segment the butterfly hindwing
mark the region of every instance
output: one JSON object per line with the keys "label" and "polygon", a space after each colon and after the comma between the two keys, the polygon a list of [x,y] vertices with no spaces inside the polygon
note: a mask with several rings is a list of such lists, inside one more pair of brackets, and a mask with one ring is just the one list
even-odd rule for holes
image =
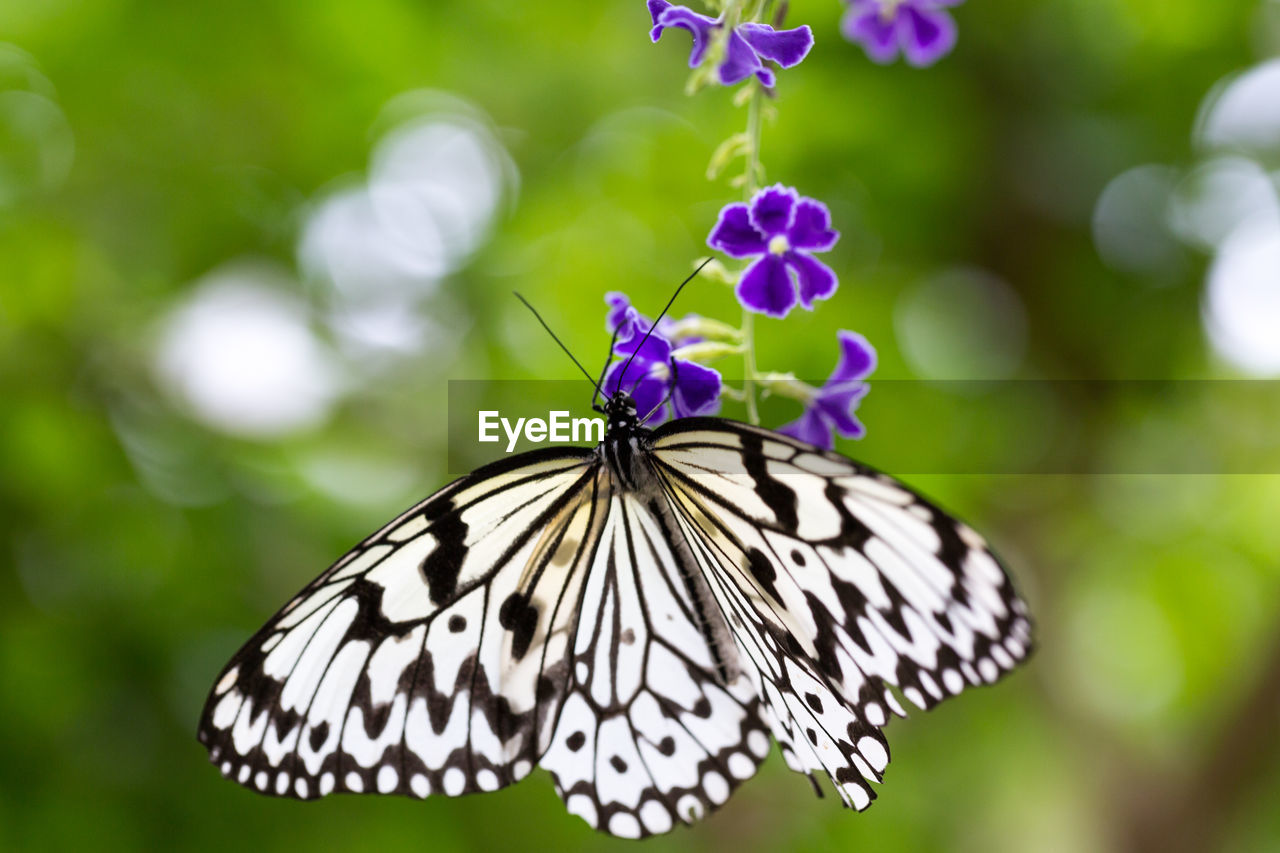
{"label": "butterfly hindwing", "polygon": [[659,508],[630,493],[614,495],[588,574],[574,644],[573,680],[549,750],[540,763],[551,772],[569,810],[601,829],[622,837],[638,837],[667,831],[680,821],[690,823],[725,802],[734,788],[753,774],[769,750],[769,735],[759,716],[756,693],[745,680],[724,684],[699,621]]}
{"label": "butterfly hindwing", "polygon": [[555,449],[480,468],[410,510],[359,545],[293,599],[231,659],[208,699],[198,735],[225,776],[263,792],[309,799],[337,791],[452,795],[501,787],[528,774],[546,746],[568,679],[564,639],[577,610],[555,604],[575,595],[572,564],[594,524],[600,465],[589,451]]}

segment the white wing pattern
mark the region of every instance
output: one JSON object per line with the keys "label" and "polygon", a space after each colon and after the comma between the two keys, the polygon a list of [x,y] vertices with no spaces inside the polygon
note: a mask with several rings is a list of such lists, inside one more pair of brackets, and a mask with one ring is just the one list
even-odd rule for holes
{"label": "white wing pattern", "polygon": [[866,808],[889,758],[881,727],[902,708],[890,686],[923,709],[970,686],[994,681],[1031,651],[1027,610],[980,536],[882,474],[772,432],[710,417],[678,420],[653,432],[637,464],[652,472],[647,489],[624,486],[599,449],[542,450],[484,467],[430,497],[370,537],[298,594],[233,657],[212,689],[198,734],[224,775],[263,793],[310,799],[337,792],[458,795],[501,788],[544,766],[570,811],[613,836],[643,837],[694,821],[721,804],[765,760],[772,735],[792,770],[829,776],[845,805]]}

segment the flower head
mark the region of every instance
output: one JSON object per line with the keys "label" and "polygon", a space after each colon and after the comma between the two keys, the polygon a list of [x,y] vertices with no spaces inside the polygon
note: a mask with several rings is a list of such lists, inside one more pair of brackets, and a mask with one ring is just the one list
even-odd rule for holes
{"label": "flower head", "polygon": [[876,363],[876,351],[862,335],[843,330],[838,333],[840,358],[834,371],[822,387],[816,390],[799,419],[783,426],[778,431],[828,450],[834,447],[833,431],[846,438],[862,438],[866,430],[853,413],[870,388],[864,380],[874,371]]}
{"label": "flower head", "polygon": [[779,184],[757,192],[749,204],[735,203],[724,207],[708,239],[708,245],[736,258],[757,257],[740,278],[736,291],[739,301],[749,310],[779,318],[785,317],[798,302],[807,309],[812,309],[814,300],[828,298],[835,292],[838,282],[835,274],[829,267],[812,257],[812,253],[831,250],[840,234],[831,228],[829,212],[825,205],[812,199],[799,196],[795,189]]}
{"label": "flower head", "polygon": [[918,67],[930,66],[952,50],[956,42],[956,26],[946,7],[957,5],[963,0],[850,0],[841,24],[841,31],[847,40],[862,45],[868,56],[875,62],[882,64],[893,62],[901,51],[909,64]]}
{"label": "flower head", "polygon": [[679,352],[669,336],[676,324],[665,317],[654,329],[652,321],[637,312],[625,294],[613,292],[606,295],[606,302],[609,306],[605,329],[616,336],[613,353],[619,357],[606,372],[603,390],[609,396],[623,389],[631,395],[642,418],[653,412],[647,423],[653,426],[672,418],[711,414],[718,409],[722,382],[720,374],[713,369],[680,357]]}
{"label": "flower head", "polygon": [[[734,85],[754,74],[764,86],[772,87],[775,83],[775,73],[763,64],[769,59],[784,68],[790,68],[804,59],[813,44],[812,32],[808,26],[787,30],[775,30],[772,26],[747,22],[736,27],[728,34],[724,56],[717,70],[718,81],[723,85]],[[714,32],[724,26],[722,20],[699,14],[684,6],[675,6],[665,0],[648,0],[647,6],[652,19],[651,40],[657,42],[666,28],[675,27],[691,32],[693,43],[689,64],[693,69],[700,65],[711,42]]]}

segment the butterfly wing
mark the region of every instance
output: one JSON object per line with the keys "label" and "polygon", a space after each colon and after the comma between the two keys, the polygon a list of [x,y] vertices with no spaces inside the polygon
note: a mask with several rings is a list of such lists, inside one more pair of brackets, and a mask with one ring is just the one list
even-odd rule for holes
{"label": "butterfly wing", "polygon": [[418,504],[359,545],[296,596],[234,656],[214,686],[202,717],[198,736],[223,774],[261,792],[310,799],[336,791],[453,795],[502,787],[528,774],[548,744],[569,679],[567,639],[574,627],[583,583],[581,544],[600,534],[602,467],[591,450],[557,449],[526,454],[479,469]]}
{"label": "butterfly wing", "polygon": [[697,597],[690,591],[679,567],[691,566],[687,555],[677,556],[682,540],[664,496],[620,491],[612,496],[601,535],[591,556],[573,647],[572,681],[542,766],[550,770],[568,809],[596,827],[617,836],[635,838],[668,831],[679,821],[690,823],[726,801],[733,789],[752,775],[769,751],[768,731],[760,716],[755,689],[743,678],[727,685],[699,624]]}
{"label": "butterfly wing", "polygon": [[981,536],[891,478],[843,457],[766,430],[715,418],[693,418],[672,422],[655,432],[652,459],[699,562],[712,586],[762,700],[762,711],[793,770],[830,775],[845,803],[863,809],[875,795],[864,780],[878,780],[889,758],[881,731],[890,712],[905,715],[889,685],[919,707],[928,708],[970,686],[993,682],[1030,653],[1032,633],[1025,606]]}

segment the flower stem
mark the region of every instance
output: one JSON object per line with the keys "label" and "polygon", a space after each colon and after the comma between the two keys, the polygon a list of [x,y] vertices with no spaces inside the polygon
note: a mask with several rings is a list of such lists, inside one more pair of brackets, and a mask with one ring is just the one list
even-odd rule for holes
{"label": "flower stem", "polygon": [[764,87],[756,81],[751,84],[754,90],[749,101],[747,125],[744,144],[746,151],[746,169],[743,183],[744,199],[749,200],[760,189],[759,185],[762,169],[760,158],[760,152],[762,129],[762,111],[764,95]]}
{"label": "flower stem", "polygon": [[[744,197],[748,202],[759,189],[759,181],[761,169],[760,154],[762,123],[763,87],[758,83],[753,83],[754,90],[748,106],[747,130],[745,136],[746,169],[743,182]],[[748,423],[758,425],[760,421],[757,407],[755,382],[757,371],[754,348],[753,313],[744,307],[742,325],[744,370],[743,393]]]}

